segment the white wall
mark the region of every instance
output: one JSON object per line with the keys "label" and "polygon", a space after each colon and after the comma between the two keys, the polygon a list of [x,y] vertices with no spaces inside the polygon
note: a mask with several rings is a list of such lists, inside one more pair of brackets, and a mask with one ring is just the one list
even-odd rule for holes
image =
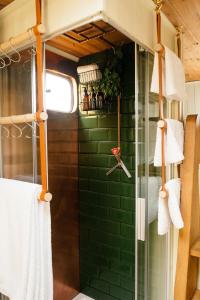
{"label": "white wall", "polygon": [[[50,37],[76,27],[80,25],[96,19],[103,19],[120,30],[132,39],[138,41],[146,47],[152,50],[155,40],[155,15],[153,2],[149,0],[85,0],[43,0],[44,21],[47,31],[46,37]],[[0,42],[7,40],[11,37],[23,32],[35,24],[35,0],[16,0],[0,12]],[[162,29],[163,33],[163,42],[172,49],[174,49],[175,39],[175,29],[165,17],[163,17],[163,25]]]}
{"label": "white wall", "polygon": [[[110,23],[117,27],[123,29],[131,37],[135,40],[143,44],[149,48],[153,50],[156,39],[156,27],[154,6],[153,1],[149,0],[104,0],[104,9],[103,13],[110,19]],[[168,45],[169,48],[174,49],[175,44],[175,40],[174,38],[176,33],[175,29],[163,14],[162,19],[162,40],[164,44]]]}

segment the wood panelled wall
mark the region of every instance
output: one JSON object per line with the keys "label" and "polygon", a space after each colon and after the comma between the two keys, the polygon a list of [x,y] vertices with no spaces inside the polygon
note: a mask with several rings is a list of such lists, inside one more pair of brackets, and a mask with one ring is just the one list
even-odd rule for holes
{"label": "wood panelled wall", "polygon": [[[48,111],[49,118],[48,121],[48,144],[49,166],[49,188],[53,195],[53,200],[51,205],[52,213],[52,235],[53,257],[54,285],[54,300],[70,300],[79,293],[79,216],[78,193],[78,118],[77,113],[69,114]],[[76,72],[76,65],[54,54],[47,52],[46,60],[47,62],[47,69],[55,70],[70,75],[75,76]]]}

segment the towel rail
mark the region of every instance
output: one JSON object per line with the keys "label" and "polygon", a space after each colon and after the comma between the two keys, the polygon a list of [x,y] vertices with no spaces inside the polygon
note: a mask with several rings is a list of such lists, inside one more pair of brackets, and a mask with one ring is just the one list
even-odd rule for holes
{"label": "towel rail", "polygon": [[37,32],[41,34],[44,34],[45,32],[45,27],[43,24],[40,24],[28,29],[26,32],[22,33],[15,37],[12,37],[7,41],[0,44],[0,48],[2,53],[6,53],[8,54],[13,52],[13,50],[11,46],[11,42],[12,40],[12,44],[16,47],[14,48],[22,48],[29,45],[36,41],[36,38],[35,33]]}
{"label": "towel rail", "polygon": [[43,43],[42,36],[45,32],[45,28],[42,23],[41,10],[41,0],[35,0],[36,10],[36,25],[33,27],[27,30],[27,32],[21,34],[14,38],[12,38],[6,42],[0,44],[0,49],[3,54],[13,53],[11,52],[15,50],[10,46],[14,44],[14,48],[22,48],[29,45],[31,43],[36,42],[36,60],[37,96],[37,112],[34,114],[15,115],[6,117],[0,117],[0,125],[16,124],[34,122],[38,122],[39,126],[40,155],[41,171],[42,191],[38,197],[39,200],[48,201],[52,200],[52,195],[48,191],[47,168],[47,158],[46,135],[46,121],[48,117],[47,113],[44,111],[43,90]]}
{"label": "towel rail", "polygon": [[39,115],[38,113],[32,114],[14,115],[6,117],[0,117],[0,125],[18,124],[25,123],[44,121],[46,121],[48,118],[48,114],[45,112],[41,112]]}

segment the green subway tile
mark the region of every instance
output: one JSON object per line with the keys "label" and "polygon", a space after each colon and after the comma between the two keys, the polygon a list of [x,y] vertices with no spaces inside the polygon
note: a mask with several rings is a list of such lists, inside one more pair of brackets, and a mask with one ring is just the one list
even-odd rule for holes
{"label": "green subway tile", "polygon": [[111,128],[107,129],[108,131],[108,139],[111,141],[117,141],[117,129],[115,128]]}
{"label": "green subway tile", "polygon": [[108,233],[95,230],[91,230],[90,233],[90,238],[105,245],[109,245],[108,246],[120,248],[121,244],[121,239],[119,235],[110,234]]}
{"label": "green subway tile", "polygon": [[80,211],[82,214],[86,214],[100,217],[106,217],[108,214],[107,208],[102,207],[98,207],[83,203],[84,202],[80,202]]}
{"label": "green subway tile", "polygon": [[135,208],[135,202],[134,204],[135,200],[134,199],[129,197],[130,198],[126,197],[120,197],[120,203],[121,203],[120,205],[121,209],[130,211],[133,210],[134,206]]}
{"label": "green subway tile", "polygon": [[83,191],[81,190],[79,194],[80,200],[86,203],[89,203],[93,205],[102,206],[113,208],[120,208],[120,197],[111,195],[102,194],[90,191]]}
{"label": "green subway tile", "polygon": [[121,252],[122,251],[126,251],[133,252],[134,250],[134,241],[129,239],[121,238],[120,245]]}
{"label": "green subway tile", "polygon": [[[85,231],[88,230],[90,229],[88,228],[92,228],[95,230],[106,232],[114,234],[120,235],[120,224],[116,222],[108,221],[110,220],[105,220],[92,216],[81,215],[80,218],[81,224],[81,230],[83,227]],[[98,207],[97,208],[98,210]]]}
{"label": "green subway tile", "polygon": [[96,155],[91,154],[89,158],[89,164],[90,166],[99,167],[107,167],[109,166],[108,161],[109,163],[109,157],[108,155],[98,154],[94,154]]}
{"label": "green subway tile", "polygon": [[93,141],[106,141],[108,138],[108,131],[107,129],[103,129],[98,128],[94,129],[91,129],[89,135],[89,139]]}
{"label": "green subway tile", "polygon": [[89,182],[89,190],[92,191],[93,191],[97,193],[99,192],[100,193],[107,193],[108,187],[108,183],[105,181],[99,181],[90,179]]}
{"label": "green subway tile", "polygon": [[85,166],[89,165],[89,161],[90,157],[88,154],[79,154],[79,166],[82,165],[87,165]]}
{"label": "green subway tile", "polygon": [[83,129],[85,130],[79,130],[79,135],[78,136],[79,142],[86,141],[90,140],[89,139],[89,130],[87,129]]}
{"label": "green subway tile", "polygon": [[90,265],[94,265],[98,267],[103,267],[108,269],[109,267],[109,262],[108,258],[104,257],[101,255],[96,255],[96,253],[91,253],[90,251],[82,249],[80,252],[80,262],[82,262],[82,261],[86,264],[88,263]]}
{"label": "green subway tile", "polygon": [[121,147],[123,156],[124,155],[130,155],[134,156],[135,154],[135,144],[132,142],[121,142]]}
{"label": "green subway tile", "polygon": [[120,275],[114,272],[113,272],[106,270],[102,270],[100,273],[100,277],[101,279],[106,281],[107,282],[111,283],[115,282],[113,283],[120,285]]}
{"label": "green subway tile", "polygon": [[112,148],[113,148],[117,147],[117,143],[115,142],[100,142],[98,146],[98,153],[107,154],[112,154],[112,150],[111,152]]}
{"label": "green subway tile", "polygon": [[96,128],[97,126],[97,116],[86,116],[79,118],[79,127],[80,129],[87,128],[85,129],[90,128]]}
{"label": "green subway tile", "polygon": [[98,143],[94,142],[81,142],[83,143],[79,143],[79,152],[82,153],[97,153],[98,149]]}
{"label": "green subway tile", "polygon": [[126,116],[125,114],[121,116],[121,126],[126,128],[131,127],[135,127],[135,118],[134,114],[130,115],[132,114],[127,114]]}
{"label": "green subway tile", "polygon": [[101,128],[113,128],[117,127],[117,114],[107,114],[109,115],[99,116],[98,121],[98,127]]}
{"label": "green subway tile", "polygon": [[93,288],[88,286],[89,287],[86,287],[82,289],[82,293],[83,293],[96,300],[117,300],[119,299],[106,294],[105,293]]}
{"label": "green subway tile", "polygon": [[133,296],[132,293],[122,288],[117,286],[111,285],[110,288],[110,294],[115,297],[116,297],[121,300],[133,300]]}
{"label": "green subway tile", "polygon": [[135,257],[133,252],[121,251],[120,252],[120,261],[123,262],[131,264],[129,265],[134,265],[135,261]]}
{"label": "green subway tile", "polygon": [[98,279],[93,279],[93,281],[92,279],[90,283],[91,287],[92,287],[98,290],[102,291],[106,293],[109,293],[109,284],[106,282],[102,280]]}
{"label": "green subway tile", "polygon": [[120,232],[123,237],[130,239],[134,239],[135,237],[135,231],[134,226],[130,226],[125,224],[121,224]]}
{"label": "green subway tile", "polygon": [[134,142],[135,140],[135,129],[133,128],[129,128],[127,131],[127,128],[122,128],[121,131],[121,138],[122,142]]}
{"label": "green subway tile", "polygon": [[89,187],[89,183],[87,179],[85,179],[79,178],[79,188],[83,190],[88,190]]}
{"label": "green subway tile", "polygon": [[111,271],[115,271],[116,272],[121,274],[119,275],[126,274],[128,276],[132,274],[132,267],[130,263],[125,262],[117,260],[112,259],[110,262],[110,269]]}
{"label": "green subway tile", "polygon": [[132,183],[122,183],[122,181],[119,185],[117,182],[109,182],[108,187],[108,192],[112,194],[117,195],[125,196],[129,197],[134,195],[134,187]]}
{"label": "green subway tile", "polygon": [[122,288],[123,286],[123,288],[128,290],[132,292],[133,291],[135,287],[135,283],[134,278],[129,277],[122,275],[124,276],[120,276],[120,282],[121,280],[120,284]]}
{"label": "green subway tile", "polygon": [[111,220],[121,222],[127,224],[133,224],[133,212],[124,211],[117,209],[112,208],[110,209],[109,210],[109,216]]}
{"label": "green subway tile", "polygon": [[108,207],[113,208],[119,208],[120,206],[120,198],[119,196],[109,195],[100,195],[100,198],[99,205],[101,204]]}

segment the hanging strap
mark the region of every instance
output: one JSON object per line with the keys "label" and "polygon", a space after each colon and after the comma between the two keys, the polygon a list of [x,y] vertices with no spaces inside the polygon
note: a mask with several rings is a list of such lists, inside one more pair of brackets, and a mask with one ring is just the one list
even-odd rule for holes
{"label": "hanging strap", "polygon": [[46,200],[50,194],[51,193],[47,193],[48,188],[47,179],[47,162],[46,141],[46,134],[45,121],[40,118],[40,114],[44,111],[43,96],[43,45],[42,38],[40,32],[38,32],[37,27],[37,26],[41,24],[41,2],[40,0],[36,0],[36,24],[37,24],[34,29],[34,31],[36,38],[36,55],[37,77],[37,106],[38,104],[37,113],[39,125],[40,149],[41,170],[42,192],[40,195],[40,200]]}
{"label": "hanging strap", "polygon": [[[162,165],[161,169],[162,177],[162,192],[166,192],[165,185],[166,181],[165,162],[165,129],[166,131],[165,125],[166,123],[164,117],[164,106],[163,87],[163,57],[164,49],[165,48],[161,47],[158,52],[158,64],[159,84],[159,118],[164,122],[164,126],[161,129],[161,137]],[[161,18],[160,9],[158,8],[156,9],[157,27],[157,41],[159,45],[163,45],[161,43]]]}

